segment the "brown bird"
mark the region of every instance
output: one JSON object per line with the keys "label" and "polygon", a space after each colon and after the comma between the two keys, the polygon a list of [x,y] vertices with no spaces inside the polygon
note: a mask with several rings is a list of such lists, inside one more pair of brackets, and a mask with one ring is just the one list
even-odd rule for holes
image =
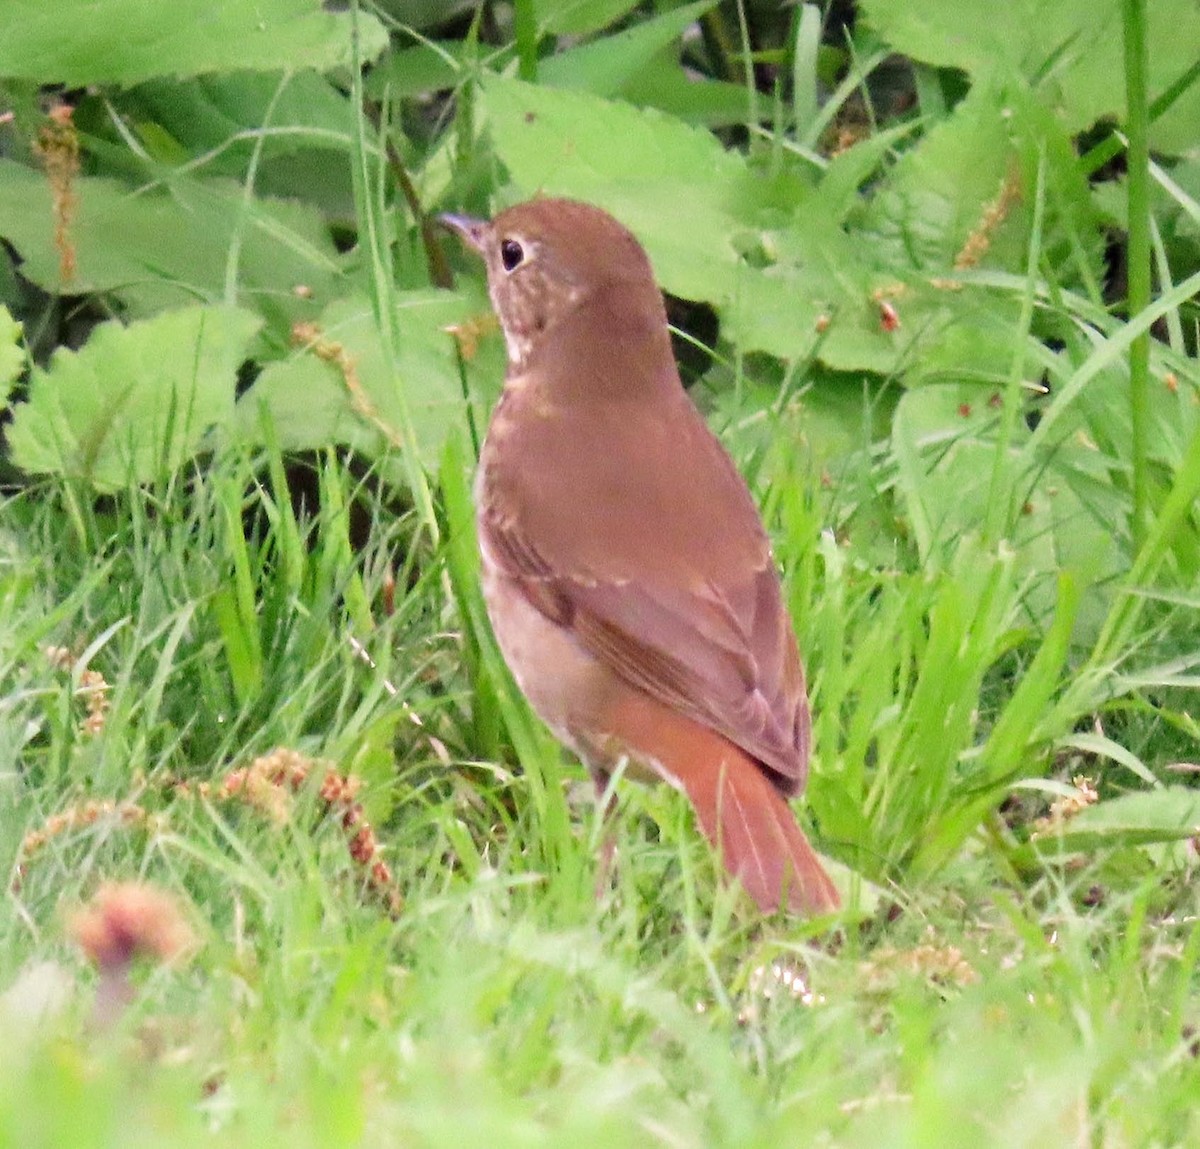
{"label": "brown bird", "polygon": [[670,343],[666,313],[648,258],[636,239],[610,215],[586,203],[545,197],[514,206],[488,222],[457,216],[441,218],[485,259],[490,294],[510,357],[505,385],[488,430],[475,486],[485,601],[499,646],[520,687],[542,720],[586,762],[599,788],[623,759],[635,776],[665,780],[688,796],[705,833],[761,909],[813,913],[836,910],[840,898],[785,801],[803,788],[809,755],[810,719],[803,671],[765,531],[745,483],[681,385]]}

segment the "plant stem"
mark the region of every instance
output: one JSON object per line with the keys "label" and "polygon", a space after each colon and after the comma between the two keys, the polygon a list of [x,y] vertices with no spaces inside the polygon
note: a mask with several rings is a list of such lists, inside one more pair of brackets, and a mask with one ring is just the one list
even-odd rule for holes
{"label": "plant stem", "polygon": [[[1123,12],[1128,145],[1127,156],[1128,233],[1127,266],[1128,285],[1127,308],[1130,320],[1150,305],[1151,296],[1149,173],[1146,24],[1146,0],[1123,0]],[[1132,434],[1133,506],[1132,527],[1133,553],[1139,553],[1146,538],[1149,509],[1149,483],[1147,454],[1149,367],[1150,344],[1148,331],[1142,331],[1130,345],[1130,403]]]}
{"label": "plant stem", "polygon": [[518,56],[518,75],[520,79],[530,82],[536,81],[538,68],[537,44],[538,40],[536,11],[533,0],[514,0],[513,16],[515,37]]}
{"label": "plant stem", "polygon": [[1025,287],[1014,343],[1014,352],[1004,393],[1004,402],[996,443],[990,482],[984,535],[990,545],[995,545],[1003,533],[1012,529],[1012,501],[1009,456],[1017,422],[1024,399],[1024,377],[1029,336],[1036,302],[1039,263],[1041,259],[1046,193],[1046,157],[1043,150],[1039,157],[1033,219],[1028,248]]}
{"label": "plant stem", "polygon": [[748,103],[747,124],[756,124],[761,122],[758,106],[758,94],[752,54],[753,50],[751,35],[744,0],[737,0],[736,8],[738,14],[744,77]]}
{"label": "plant stem", "polygon": [[[354,20],[352,41],[351,96],[356,112],[352,148],[352,173],[356,212],[359,223],[359,244],[367,262],[369,291],[388,363],[396,364],[401,340],[396,319],[395,283],[385,222],[386,205],[382,192],[382,180],[371,159],[384,151],[368,146],[366,129],[370,124],[365,108],[358,27],[359,9],[358,0],[353,0],[351,9]],[[419,460],[408,395],[398,378],[395,382],[396,418],[404,469],[419,519],[433,546],[439,542],[440,530],[427,477]],[[387,125],[383,123],[376,134],[386,141]]]}

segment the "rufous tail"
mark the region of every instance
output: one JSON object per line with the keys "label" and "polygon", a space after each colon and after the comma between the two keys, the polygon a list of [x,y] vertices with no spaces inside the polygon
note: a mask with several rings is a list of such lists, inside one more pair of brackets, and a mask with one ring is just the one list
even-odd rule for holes
{"label": "rufous tail", "polygon": [[[687,795],[705,834],[721,852],[726,870],[739,880],[764,913],[784,909],[799,915],[813,915],[838,911],[841,903],[838,891],[803,833],[784,797],[749,755],[716,732],[648,700],[638,699],[635,704],[622,707],[624,743]],[[646,710],[655,709],[652,722]]]}
{"label": "rufous tail", "polygon": [[840,908],[839,894],[783,797],[752,759],[726,742],[724,754],[680,778],[706,835],[721,851],[727,872],[738,878],[762,911],[769,912],[785,908],[794,914],[811,915],[833,912]]}

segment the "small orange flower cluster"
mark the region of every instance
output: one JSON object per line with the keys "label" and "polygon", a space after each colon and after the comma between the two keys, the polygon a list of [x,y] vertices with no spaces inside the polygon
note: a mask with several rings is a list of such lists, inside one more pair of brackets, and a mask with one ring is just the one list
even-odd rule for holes
{"label": "small orange flower cluster", "polygon": [[979,223],[969,236],[956,257],[954,265],[957,270],[964,270],[976,267],[989,250],[992,236],[1007,217],[1014,203],[1020,198],[1021,192],[1019,174],[1014,167],[1007,175],[996,198],[985,206]]}
{"label": "small orange flower cluster", "polygon": [[929,941],[908,949],[882,947],[859,966],[869,990],[877,992],[891,991],[905,978],[919,978],[938,985],[964,987],[979,982],[979,974],[957,947]]}
{"label": "small orange flower cluster", "polygon": [[462,357],[467,362],[473,361],[477,353],[481,339],[499,330],[499,322],[491,311],[482,315],[469,317],[461,323],[447,326],[443,329],[455,339]]}
{"label": "small orange flower cluster", "polygon": [[878,286],[871,292],[871,298],[877,307],[880,329],[889,334],[896,332],[902,325],[899,312],[895,301],[908,293],[909,287],[902,282],[893,282]]}
{"label": "small orange flower cluster", "polygon": [[309,351],[319,359],[335,367],[341,375],[355,412],[375,427],[392,446],[402,450],[406,447],[403,436],[384,419],[362,384],[355,359],[342,343],[327,338],[317,323],[301,321],[294,324],[290,332],[293,344]]}
{"label": "small orange flower cluster", "polygon": [[112,820],[126,826],[144,826],[149,819],[149,814],[142,806],[133,802],[118,802],[111,800],[93,800],[67,809],[48,818],[41,828],[29,831],[24,836],[19,853],[14,888],[19,888],[28,864],[51,840],[63,834],[92,826],[102,820]]}
{"label": "small orange flower cluster", "polygon": [[[349,856],[365,872],[367,885],[394,916],[400,912],[403,902],[390,868],[381,855],[378,840],[357,797],[362,785],[360,777],[339,774],[332,763],[310,758],[294,750],[279,748],[254,760],[249,766],[232,770],[218,783],[179,783],[174,787],[176,794],[220,802],[240,800],[264,814],[277,825],[286,822],[291,813],[291,796],[305,785],[314,768],[324,772],[317,795],[324,808],[334,814],[346,836]],[[106,818],[126,826],[146,827],[152,816],[139,802],[89,801],[51,816],[41,828],[29,831],[22,840],[12,889],[19,889],[31,860],[53,839],[65,833],[91,826]]]}
{"label": "small orange flower cluster", "polygon": [[356,361],[342,343],[326,338],[319,325],[312,322],[297,322],[292,326],[291,335],[293,345],[310,350],[316,357],[336,367],[342,375],[348,389],[356,399],[362,392],[361,384],[358,378]]}
{"label": "small orange flower cluster", "polygon": [[[78,693],[86,699],[87,715],[82,724],[83,731],[90,736],[97,736],[104,730],[111,703],[109,697],[110,686],[100,671],[85,669],[80,673]],[[48,646],[44,650],[45,656],[52,666],[60,670],[71,671],[75,664],[75,656],[66,647]]]}
{"label": "small orange flower cluster", "polygon": [[340,824],[347,837],[350,856],[366,873],[369,886],[394,915],[401,910],[402,900],[390,868],[380,855],[378,841],[357,797],[361,787],[361,778],[339,774],[332,763],[311,759],[297,751],[280,747],[254,760],[249,766],[233,770],[218,784],[200,783],[193,787],[185,783],[177,787],[178,792],[189,794],[193,792],[206,799],[223,801],[241,798],[280,825],[290,814],[290,795],[304,787],[314,767],[324,771],[318,795],[323,805],[340,818]]}
{"label": "small orange flower cluster", "polygon": [[1099,802],[1099,794],[1092,779],[1083,775],[1078,775],[1072,780],[1076,793],[1058,798],[1051,806],[1047,815],[1035,820],[1032,837],[1037,838],[1058,831],[1082,810]]}
{"label": "small orange flower cluster", "polygon": [[[992,237],[1007,217],[1014,203],[1020,199],[1021,191],[1019,175],[1014,167],[1005,178],[998,195],[984,207],[979,223],[968,236],[963,246],[955,257],[954,268],[960,272],[977,267],[990,248]],[[938,290],[959,291],[963,286],[962,281],[956,278],[939,277],[931,280],[931,285]]]}
{"label": "small orange flower cluster", "polygon": [[110,704],[108,693],[110,686],[99,671],[88,669],[81,674],[80,683],[80,692],[86,695],[88,713],[83,724],[84,733],[95,736],[103,732]]}
{"label": "small orange flower cluster", "polygon": [[40,131],[34,147],[44,166],[52,195],[55,230],[55,244],[60,254],[60,276],[65,286],[74,281],[76,270],[76,252],[70,232],[77,207],[76,180],[80,170],[80,148],[78,131],[73,121],[73,109],[68,105],[59,105],[52,110]]}

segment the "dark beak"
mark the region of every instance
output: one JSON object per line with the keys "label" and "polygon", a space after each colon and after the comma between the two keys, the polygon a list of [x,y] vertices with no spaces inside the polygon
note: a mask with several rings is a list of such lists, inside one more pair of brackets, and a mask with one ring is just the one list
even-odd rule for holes
{"label": "dark beak", "polygon": [[482,256],[486,256],[486,242],[489,225],[487,221],[456,214],[442,214],[437,217],[440,224],[457,234],[466,245]]}

